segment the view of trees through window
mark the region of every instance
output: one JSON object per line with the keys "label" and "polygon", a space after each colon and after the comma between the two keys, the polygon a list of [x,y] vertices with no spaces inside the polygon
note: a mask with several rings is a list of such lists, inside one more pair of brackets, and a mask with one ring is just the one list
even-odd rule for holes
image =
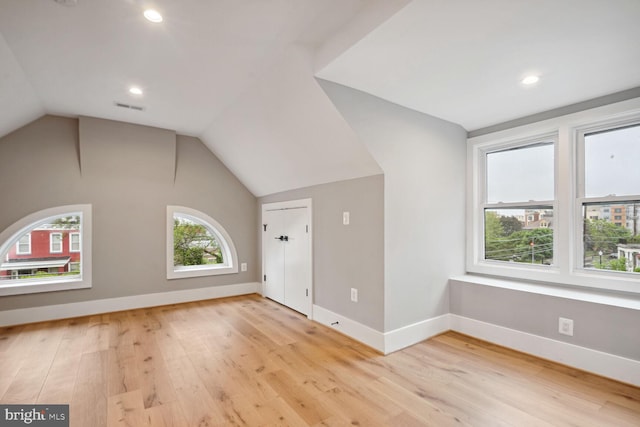
{"label": "view of trees through window", "polygon": [[27,279],[54,279],[63,276],[80,276],[81,254],[80,236],[81,228],[81,217],[77,215],[70,215],[49,219],[14,238],[1,255],[0,272],[0,285]]}
{"label": "view of trees through window", "polygon": [[638,219],[640,212],[640,200],[629,204],[587,204],[583,205],[584,227],[584,257],[583,264],[585,268],[591,268],[640,273],[640,233]]}
{"label": "view of trees through window", "polygon": [[173,239],[174,267],[203,265],[212,264],[220,264],[224,263],[222,250],[218,241],[210,230],[205,225],[184,216],[174,215]]}
{"label": "view of trees through window", "polygon": [[553,211],[551,207],[543,207],[535,209],[485,209],[485,259],[523,263],[550,265],[553,261]]}
{"label": "view of trees through window", "polygon": [[640,273],[640,233],[638,219],[640,212],[640,202],[637,198],[640,192],[640,125],[634,124],[594,131],[584,135],[584,200],[582,204],[582,215],[584,220],[583,239],[583,267],[599,269]]}

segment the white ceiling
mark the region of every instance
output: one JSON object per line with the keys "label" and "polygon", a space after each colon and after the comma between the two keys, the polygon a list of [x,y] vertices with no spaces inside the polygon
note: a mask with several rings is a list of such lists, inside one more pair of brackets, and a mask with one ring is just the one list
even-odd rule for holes
{"label": "white ceiling", "polygon": [[[316,76],[350,86],[404,106],[460,124],[471,130],[640,85],[640,0],[547,0],[527,1],[499,0],[225,0],[77,0],[76,6],[64,6],[52,0],[0,0],[0,137],[44,114],[92,116],[170,129],[198,137],[258,196],[305,186],[381,173],[381,170],[312,77]],[[160,10],[166,19],[161,25],[148,22],[141,15],[148,5]],[[518,81],[527,72],[539,72],[542,80],[534,87],[524,89]],[[115,102],[145,107],[143,112],[117,108]],[[139,97],[128,93],[130,85],[139,85],[145,92]]]}
{"label": "white ceiling", "polygon": [[[318,73],[319,77],[361,90],[396,103],[461,125],[469,131],[620,91],[640,86],[640,0],[454,0],[416,0],[366,36]],[[524,87],[519,80],[531,73],[539,75],[541,80],[533,87]]]}

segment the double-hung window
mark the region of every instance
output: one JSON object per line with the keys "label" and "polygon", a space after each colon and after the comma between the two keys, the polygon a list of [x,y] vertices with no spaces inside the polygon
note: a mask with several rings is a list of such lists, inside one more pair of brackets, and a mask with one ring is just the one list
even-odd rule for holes
{"label": "double-hung window", "polygon": [[485,173],[483,190],[483,245],[481,249],[485,261],[527,264],[534,266],[550,265],[554,263],[554,164],[555,136],[549,135],[503,147],[496,147],[483,152]]}
{"label": "double-hung window", "polygon": [[640,293],[640,98],[494,133],[469,138],[467,151],[469,168],[467,207],[467,271],[501,278],[629,292]]}
{"label": "double-hung window", "polygon": [[575,222],[580,226],[579,238],[579,267],[588,270],[607,270],[607,273],[640,273],[640,120],[634,119],[620,122],[608,123],[580,128],[577,132],[578,172],[578,184],[577,213],[581,218]]}
{"label": "double-hung window", "polygon": [[60,253],[63,251],[62,247],[63,243],[62,238],[62,233],[55,232],[53,232],[49,234],[50,240],[50,253]]}
{"label": "double-hung window", "polygon": [[26,255],[31,254],[31,233],[27,233],[25,234],[19,238],[16,244],[16,253],[20,255]]}

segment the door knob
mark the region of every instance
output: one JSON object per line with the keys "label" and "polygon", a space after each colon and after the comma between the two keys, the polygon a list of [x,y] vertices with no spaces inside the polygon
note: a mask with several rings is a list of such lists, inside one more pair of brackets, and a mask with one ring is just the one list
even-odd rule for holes
{"label": "door knob", "polygon": [[285,236],[282,236],[282,235],[278,237],[275,237],[276,240],[280,240],[281,241],[285,240]]}

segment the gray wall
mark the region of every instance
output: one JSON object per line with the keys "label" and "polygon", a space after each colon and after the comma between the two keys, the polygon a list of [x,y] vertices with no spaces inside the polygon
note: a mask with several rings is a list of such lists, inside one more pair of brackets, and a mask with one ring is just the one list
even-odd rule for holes
{"label": "gray wall", "polygon": [[[197,138],[176,135],[172,131],[85,117],[77,119],[46,116],[0,139],[0,201],[0,229],[4,229],[22,217],[42,209],[69,204],[93,204],[93,288],[5,297],[0,299],[0,310],[56,304],[257,281],[260,268],[257,258],[256,215],[256,199]],[[166,245],[165,226],[167,205],[181,205],[197,209],[216,219],[229,232],[238,252],[239,262],[248,262],[248,271],[236,274],[172,280],[166,280],[165,251]]]}
{"label": "gray wall", "polygon": [[461,126],[404,108],[370,95],[326,81],[319,81],[322,87],[360,139],[365,144],[384,171],[385,201],[384,217],[385,241],[385,332],[444,314],[449,311],[447,278],[464,273],[465,235],[465,186],[466,132]]}
{"label": "gray wall", "polygon": [[[450,305],[451,313],[469,318],[544,337],[636,360],[640,360],[640,335],[638,331],[639,319],[637,310],[607,305],[531,293],[496,287],[460,282],[452,279],[450,289]],[[558,334],[558,317],[568,318],[574,320],[574,336]]]}
{"label": "gray wall", "polygon": [[[313,232],[313,256],[314,304],[349,318],[379,331],[383,331],[384,307],[384,221],[383,217],[384,193],[382,174],[375,176],[320,185],[275,194],[259,198],[259,211],[262,204],[267,203],[308,198],[312,198]],[[359,292],[357,304],[350,301],[350,291],[352,287],[357,288]],[[342,225],[342,214],[345,210],[350,212],[350,225]]]}

